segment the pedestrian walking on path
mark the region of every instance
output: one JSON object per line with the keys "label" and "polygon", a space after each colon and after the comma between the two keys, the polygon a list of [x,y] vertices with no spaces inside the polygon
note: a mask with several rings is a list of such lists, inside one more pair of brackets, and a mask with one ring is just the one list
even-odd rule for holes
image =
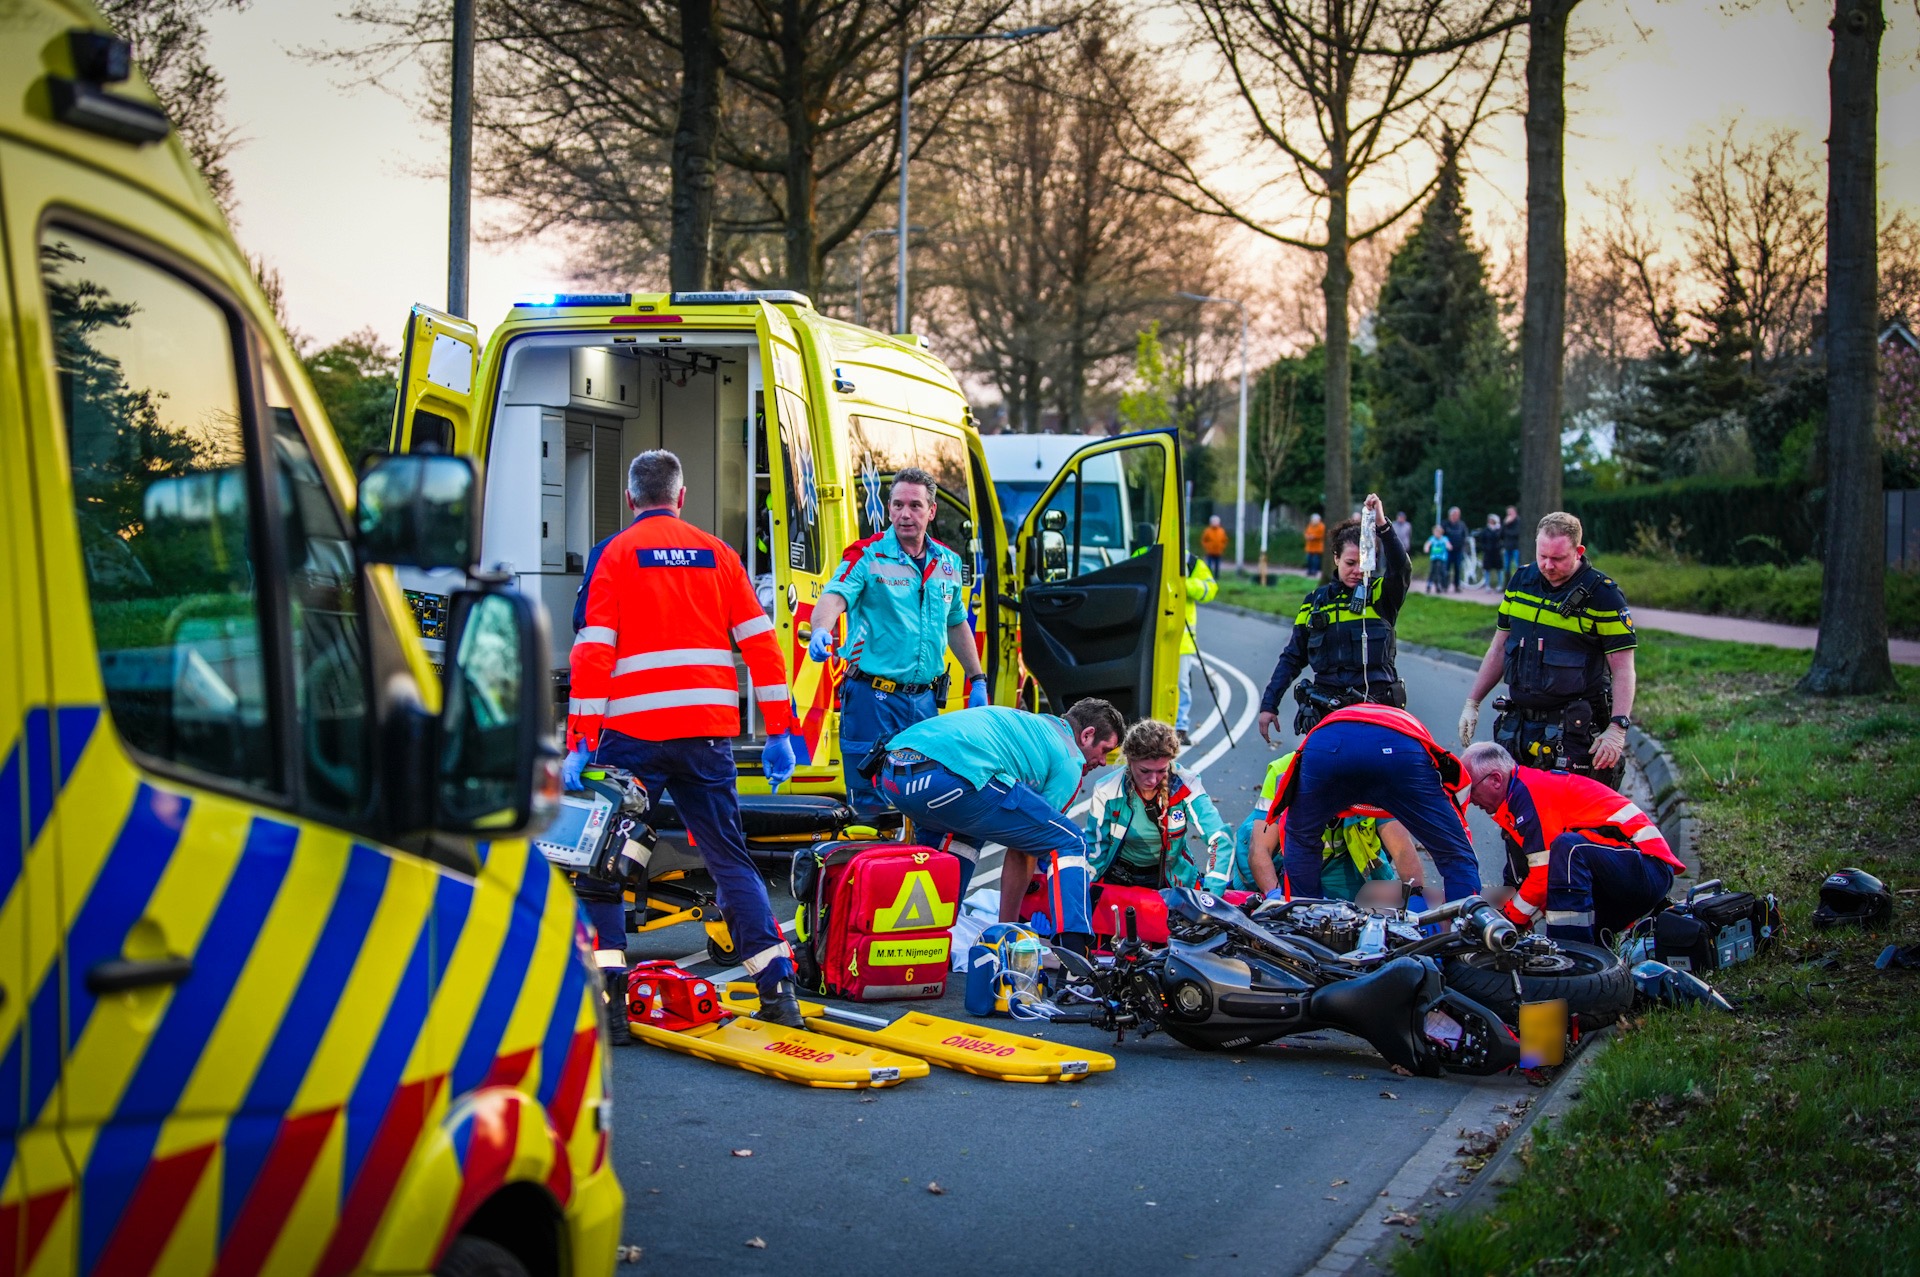
{"label": "pedestrian walking on path", "polygon": [[1200,541],[1202,553],[1206,560],[1207,567],[1212,574],[1217,577],[1221,570],[1222,561],[1228,547],[1228,536],[1220,516],[1216,515],[1210,517],[1208,525],[1201,533]]}
{"label": "pedestrian walking on path", "polygon": [[1449,565],[1451,584],[1454,593],[1460,592],[1469,550],[1470,530],[1462,518],[1460,507],[1449,507],[1446,520],[1443,525],[1444,533],[1449,543]]}
{"label": "pedestrian walking on path", "polygon": [[1320,513],[1312,513],[1303,534],[1305,550],[1305,566],[1307,575],[1317,577],[1321,574],[1326,526]]}

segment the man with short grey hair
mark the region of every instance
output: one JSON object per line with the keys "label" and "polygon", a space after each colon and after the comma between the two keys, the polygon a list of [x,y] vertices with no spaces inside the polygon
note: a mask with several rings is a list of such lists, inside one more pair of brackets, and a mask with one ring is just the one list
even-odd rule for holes
{"label": "man with short grey hair", "polygon": [[[891,805],[858,769],[876,743],[937,714],[947,697],[946,654],[950,651],[968,679],[967,707],[987,705],[988,685],[966,614],[966,585],[959,554],[929,536],[939,500],[936,479],[924,469],[906,466],[893,475],[889,496],[890,527],[850,546],[811,614],[810,658],[823,662],[837,650],[845,665],[840,694],[840,746],[849,802],[863,817],[883,813]],[[844,614],[848,621],[846,642],[837,643],[836,626]]]}

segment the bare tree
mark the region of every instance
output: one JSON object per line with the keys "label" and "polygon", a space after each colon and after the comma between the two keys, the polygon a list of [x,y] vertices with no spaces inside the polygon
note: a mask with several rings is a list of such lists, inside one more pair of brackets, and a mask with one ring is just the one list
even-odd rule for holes
{"label": "bare tree", "polygon": [[1836,0],[1832,25],[1826,254],[1827,478],[1821,622],[1812,666],[1799,685],[1806,692],[1833,695],[1877,693],[1896,686],[1887,647],[1881,445],[1876,426],[1877,330],[1877,174],[1878,56],[1886,24],[1880,0]]}
{"label": "bare tree", "polygon": [[1520,347],[1522,363],[1520,505],[1522,527],[1531,529],[1544,514],[1560,508],[1564,464],[1561,449],[1567,282],[1565,160],[1565,85],[1567,25],[1578,0],[1532,0],[1529,10],[1525,124],[1528,170],[1525,289]]}
{"label": "bare tree", "polygon": [[717,0],[677,0],[682,75],[671,154],[671,227],[668,253],[670,286],[676,290],[701,290],[708,287],[712,248],[712,228],[718,191],[718,148],[722,118],[722,77],[726,60],[722,47]]}
{"label": "bare tree", "polygon": [[130,42],[135,61],[158,96],[174,128],[202,174],[220,208],[232,218],[235,198],[227,161],[240,139],[225,118],[225,81],[208,60],[206,18],[217,10],[243,11],[251,0],[98,0],[101,13],[115,32]]}
{"label": "bare tree", "polygon": [[[972,368],[1000,389],[1012,430],[1036,430],[1045,408],[1056,410],[1063,431],[1083,430],[1091,417],[1088,396],[1124,367],[1141,329],[1165,314],[1176,290],[1207,287],[1214,271],[1212,245],[1193,229],[1194,215],[1162,193],[1124,145],[1128,113],[1166,126],[1174,105],[1170,90],[1154,70],[1152,56],[1108,13],[1097,9],[1074,24],[1071,44],[1058,40],[1016,51],[999,74],[973,94],[932,161],[921,204],[943,248],[928,280],[946,295],[941,309],[953,314]],[[1183,348],[1201,323],[1188,307],[1168,322],[1165,338],[1188,367],[1198,366],[1197,352]],[[1197,414],[1205,409],[1203,390],[1183,405]]]}
{"label": "bare tree", "polygon": [[1776,129],[1758,138],[1742,138],[1737,122],[1730,122],[1720,134],[1688,150],[1675,207],[1685,220],[1684,233],[1696,278],[1715,281],[1726,292],[1736,285],[1744,300],[1744,319],[1755,344],[1750,365],[1756,375],[1810,349],[1813,314],[1821,294],[1825,224],[1817,165],[1804,154],[1798,133]]}
{"label": "bare tree", "polygon": [[1449,126],[1463,144],[1485,112],[1514,28],[1526,20],[1512,0],[1182,0],[1251,118],[1256,146],[1272,151],[1297,180],[1306,201],[1298,217],[1272,214],[1273,182],[1247,190],[1230,190],[1224,174],[1203,173],[1191,160],[1155,143],[1151,129],[1140,129],[1150,161],[1197,211],[1234,221],[1272,240],[1317,254],[1322,259],[1327,360],[1325,501],[1331,510],[1350,506],[1351,331],[1348,316],[1351,246],[1380,235],[1425,201],[1433,181],[1422,183],[1408,198],[1403,189],[1378,213],[1363,212],[1365,178],[1403,167],[1407,150]]}
{"label": "bare tree", "polygon": [[[707,281],[777,284],[816,293],[826,287],[825,259],[856,232],[892,188],[898,169],[898,71],[902,42],[929,30],[966,33],[988,29],[1014,0],[710,0],[711,6],[677,0],[480,0],[477,16],[476,175],[484,190],[519,209],[510,237],[560,230],[576,237],[583,274],[652,273],[674,256],[672,228],[682,230],[679,257],[690,257],[701,238],[707,146],[714,156]],[[362,0],[346,17],[375,33],[367,44],[318,53],[384,80],[426,53],[429,67],[444,57],[448,24],[441,0]],[[987,66],[997,46],[951,42],[925,45],[914,61],[915,149],[938,137],[963,88]]]}

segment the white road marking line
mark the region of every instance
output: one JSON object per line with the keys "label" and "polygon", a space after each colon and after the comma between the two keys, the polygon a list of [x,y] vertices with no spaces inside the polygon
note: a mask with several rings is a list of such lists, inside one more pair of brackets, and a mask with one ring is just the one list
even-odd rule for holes
{"label": "white road marking line", "polygon": [[[1235,741],[1245,741],[1257,716],[1258,691],[1250,678],[1236,667],[1216,657],[1209,656],[1208,663],[1215,671],[1226,673],[1243,691],[1247,700],[1233,727],[1232,736]],[[990,842],[983,846],[974,874],[975,890],[969,894],[969,901],[982,890],[998,888],[997,868],[1004,846]],[[1233,747],[1224,736],[1187,769],[1197,774],[1214,764]],[[1235,699],[1232,687],[1227,687],[1225,705],[1216,705],[1203,726],[1205,732],[1223,725]],[[714,974],[710,979],[722,985],[744,974],[744,966],[736,966]],[[705,948],[674,960],[684,968],[708,959]],[[1090,806],[1090,799],[1082,799],[1064,814],[1071,818],[1084,814]],[[790,921],[782,926],[783,933],[791,935],[796,925]],[[1196,739],[1203,733],[1193,733]]]}

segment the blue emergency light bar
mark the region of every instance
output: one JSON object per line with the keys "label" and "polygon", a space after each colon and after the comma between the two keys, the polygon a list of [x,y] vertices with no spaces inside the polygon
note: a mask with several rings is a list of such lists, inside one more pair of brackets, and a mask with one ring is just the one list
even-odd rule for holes
{"label": "blue emergency light bar", "polygon": [[626,306],[631,304],[632,293],[535,293],[521,295],[513,304],[518,307]]}
{"label": "blue emergency light bar", "polygon": [[677,306],[722,305],[738,305],[760,302],[793,304],[812,308],[813,304],[807,295],[796,290],[761,290],[675,292],[670,294],[670,304]]}

